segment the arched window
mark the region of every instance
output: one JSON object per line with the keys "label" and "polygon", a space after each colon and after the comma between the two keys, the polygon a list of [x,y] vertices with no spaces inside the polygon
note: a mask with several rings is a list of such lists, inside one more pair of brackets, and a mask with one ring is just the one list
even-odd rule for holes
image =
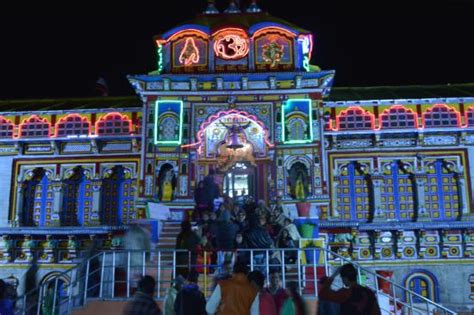
{"label": "arched window", "polygon": [[12,138],[13,136],[14,124],[9,120],[2,116],[0,116],[0,138]]}
{"label": "arched window", "polygon": [[306,130],[308,126],[302,118],[293,118],[288,121],[288,123],[286,127],[288,131],[288,139],[286,140],[290,141],[305,140],[306,138]]}
{"label": "arched window", "polygon": [[467,111],[466,112],[466,125],[470,127],[474,127],[474,107],[469,107]]}
{"label": "arched window", "polygon": [[370,201],[368,181],[367,175],[364,173],[363,166],[357,162],[353,161],[344,166],[341,167],[341,171],[338,177],[337,194],[337,206],[342,219],[349,220],[367,221],[370,216]]}
{"label": "arched window", "polygon": [[452,163],[441,159],[439,159],[427,164],[427,183],[425,186],[425,205],[426,209],[434,220],[455,220],[459,214],[459,198],[457,180],[457,176],[453,171]]}
{"label": "arched window", "polygon": [[36,115],[32,115],[32,116],[26,119],[20,124],[19,129],[19,137],[23,138],[40,137],[50,137],[50,131],[51,125],[45,117],[43,119]]}
{"label": "arched window", "polygon": [[90,220],[90,213],[92,209],[92,196],[90,180],[85,175],[85,170],[81,167],[75,167],[64,181],[64,186],[63,205],[60,217],[61,217],[61,225],[66,226],[73,226],[82,225]]}
{"label": "arched window", "polygon": [[56,137],[65,137],[69,135],[89,135],[90,131],[90,127],[91,125],[87,117],[83,117],[77,114],[71,114],[62,118],[57,122],[56,127]]}
{"label": "arched window", "polygon": [[96,124],[96,133],[100,136],[127,135],[131,134],[132,129],[131,122],[126,116],[119,113],[113,112],[115,113],[109,113],[101,118]]}
{"label": "arched window", "polygon": [[106,174],[106,177],[103,181],[101,197],[101,213],[100,215],[102,224],[111,226],[116,225],[127,224],[134,220],[132,210],[134,206],[134,193],[132,185],[132,179],[130,178],[130,174],[126,174],[125,169],[121,166],[117,166],[112,169],[110,174]]}
{"label": "arched window", "polygon": [[388,215],[388,219],[395,219],[403,221],[412,220],[414,216],[414,195],[415,191],[413,178],[411,174],[407,173],[404,167],[405,165],[399,161],[394,161],[384,165],[383,174],[383,184],[381,187],[381,202],[382,208]]}
{"label": "arched window", "polygon": [[[405,287],[426,298],[435,302],[438,302],[439,298],[438,293],[438,282],[435,276],[431,272],[424,270],[415,270],[405,278],[404,285],[405,283]],[[411,302],[416,303],[423,303],[422,299],[418,297],[413,297]],[[411,295],[407,294],[405,298],[407,302],[410,302]]]}
{"label": "arched window", "polygon": [[387,109],[381,114],[379,119],[380,121],[380,129],[388,129],[411,128],[416,128],[418,123],[417,119],[417,114],[410,109],[405,108],[404,106],[399,105],[395,105]]}
{"label": "arched window", "polygon": [[436,104],[423,113],[423,124],[425,128],[430,128],[453,127],[460,127],[460,114],[454,108],[450,107],[445,104]]}
{"label": "arched window", "polygon": [[51,215],[53,211],[53,203],[54,199],[52,186],[51,182],[46,173],[46,170],[42,168],[38,168],[30,172],[29,179],[25,180],[23,184],[23,209],[22,226],[45,226],[51,224]]}
{"label": "arched window", "polygon": [[354,106],[347,109],[341,112],[336,118],[337,130],[368,130],[374,128],[374,115],[358,106]]}

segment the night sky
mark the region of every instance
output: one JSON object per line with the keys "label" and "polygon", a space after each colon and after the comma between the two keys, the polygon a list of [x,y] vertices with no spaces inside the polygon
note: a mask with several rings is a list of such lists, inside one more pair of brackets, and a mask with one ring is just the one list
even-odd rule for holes
{"label": "night sky", "polygon": [[[107,80],[111,96],[133,95],[125,76],[129,74],[146,73],[155,69],[155,51],[152,37],[192,18],[205,7],[205,0],[166,1],[156,1],[142,1],[86,4],[80,1],[65,1],[49,5],[40,0],[37,5],[20,2],[29,9],[18,7],[0,10],[0,32],[2,43],[0,51],[0,63],[1,79],[0,99],[52,98],[93,96],[95,81],[101,76]],[[313,32],[315,36],[315,46],[312,61],[323,69],[336,69],[336,86],[362,86],[463,83],[474,82],[474,36],[474,1],[444,1],[440,4],[413,5],[407,2],[382,0],[376,3],[361,4],[362,0],[351,1],[351,5],[343,5],[342,1],[300,0],[282,1],[260,0],[260,7],[277,16]],[[217,2],[221,9],[226,7],[227,1]]]}

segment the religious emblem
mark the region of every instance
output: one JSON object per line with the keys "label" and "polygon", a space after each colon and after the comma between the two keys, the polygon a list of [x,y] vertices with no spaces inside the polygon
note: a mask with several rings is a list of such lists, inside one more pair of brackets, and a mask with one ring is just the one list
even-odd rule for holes
{"label": "religious emblem", "polygon": [[270,67],[273,68],[280,62],[284,55],[284,46],[277,43],[277,42],[273,41],[262,46],[262,57],[265,62],[270,63]]}
{"label": "religious emblem", "polygon": [[186,41],[184,47],[183,47],[179,57],[179,61],[180,63],[185,65],[186,66],[198,63],[200,58],[199,51],[195,43],[193,38],[190,37],[186,39]]}
{"label": "religious emblem", "polygon": [[248,54],[249,50],[248,43],[247,39],[235,34],[229,34],[217,39],[215,43],[214,48],[216,55],[224,59],[239,59],[244,57]]}

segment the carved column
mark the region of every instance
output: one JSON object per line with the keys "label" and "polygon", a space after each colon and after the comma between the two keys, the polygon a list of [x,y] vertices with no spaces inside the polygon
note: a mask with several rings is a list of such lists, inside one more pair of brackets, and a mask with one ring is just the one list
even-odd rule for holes
{"label": "carved column", "polygon": [[337,219],[341,216],[340,215],[337,209],[338,209],[337,196],[337,188],[339,184],[338,181],[338,176],[334,176],[333,179],[331,197],[332,195],[332,217],[333,219]]}
{"label": "carved column", "polygon": [[24,182],[18,180],[17,185],[16,195],[15,216],[13,226],[19,227],[19,226],[23,224],[22,220],[23,212],[24,190]]}
{"label": "carved column", "polygon": [[60,212],[63,206],[63,202],[64,186],[63,182],[60,180],[54,180],[52,185],[53,187],[54,202],[53,207],[53,212],[51,216],[51,225],[54,226],[60,226],[61,224],[60,216]]}
{"label": "carved column", "polygon": [[373,190],[373,195],[372,193],[373,200],[374,212],[373,217],[373,221],[383,221],[387,219],[386,215],[387,214],[382,211],[381,194],[381,188],[383,184],[383,178],[376,169],[369,177],[371,181]]}
{"label": "carved column", "polygon": [[426,175],[417,173],[419,174],[415,174],[416,195],[417,203],[417,220],[420,221],[430,221],[431,217],[430,213],[426,210],[425,199],[425,187],[427,183],[427,179]]}
{"label": "carved column", "polygon": [[100,213],[101,193],[102,189],[101,189],[103,184],[102,180],[96,178],[91,181],[92,191],[92,211],[90,217],[89,225],[100,225]]}

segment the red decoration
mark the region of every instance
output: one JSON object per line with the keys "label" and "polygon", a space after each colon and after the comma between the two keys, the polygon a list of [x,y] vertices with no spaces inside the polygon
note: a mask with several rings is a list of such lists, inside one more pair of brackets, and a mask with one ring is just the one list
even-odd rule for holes
{"label": "red decoration", "polygon": [[235,29],[229,28],[230,29],[219,30],[214,36],[215,43],[214,44],[214,51],[217,56],[224,59],[233,60],[244,58],[249,53],[249,47],[248,38],[244,31],[239,29]]}

